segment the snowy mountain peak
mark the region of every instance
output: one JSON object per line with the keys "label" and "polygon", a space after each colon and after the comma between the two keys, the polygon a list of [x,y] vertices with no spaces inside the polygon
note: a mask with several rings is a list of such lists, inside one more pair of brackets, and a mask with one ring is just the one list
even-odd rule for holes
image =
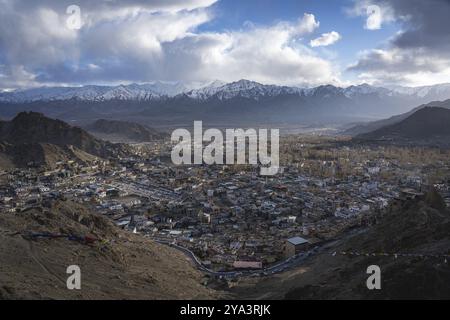
{"label": "snowy mountain peak", "polygon": [[158,83],[122,85],[114,86],[102,86],[88,85],[80,87],[45,87],[23,90],[19,90],[11,92],[0,93],[0,102],[5,102],[20,103],[38,101],[59,101],[75,99],[85,101],[98,101],[121,100],[151,100],[160,99],[167,96],[169,97],[180,93],[185,88],[179,83],[173,84],[158,82]]}
{"label": "snowy mountain peak", "polygon": [[88,85],[80,87],[44,87],[0,93],[0,102],[19,103],[38,101],[61,101],[65,100],[98,101],[123,100],[144,101],[157,101],[179,96],[183,96],[193,99],[204,101],[210,99],[226,100],[236,98],[242,98],[256,100],[266,97],[273,97],[281,95],[293,95],[307,97],[313,96],[326,98],[330,97],[343,96],[349,99],[364,98],[369,96],[388,97],[401,97],[421,99],[428,102],[434,100],[444,100],[450,98],[450,84],[444,84],[416,88],[400,87],[383,88],[364,84],[342,88],[331,85],[324,85],[313,88],[303,89],[302,88],[262,84],[254,81],[243,79],[238,81],[227,83],[217,80],[193,90],[181,82],[173,82],[157,81],[141,84],[133,83],[128,85],[106,86]]}
{"label": "snowy mountain peak", "polygon": [[226,85],[226,82],[219,80],[215,80],[213,81],[206,86],[208,87],[220,87]]}
{"label": "snowy mountain peak", "polygon": [[415,96],[423,98],[424,97],[431,95],[439,95],[444,94],[449,91],[450,91],[450,83],[446,83],[442,84],[434,85],[430,86],[412,87],[393,86],[389,89],[398,94],[405,95]]}
{"label": "snowy mountain peak", "polygon": [[239,97],[244,98],[257,100],[262,97],[275,96],[283,94],[301,94],[303,89],[292,87],[288,87],[272,85],[266,85],[253,81],[244,79],[237,81],[217,86],[218,82],[213,86],[211,85],[200,89],[192,90],[186,94],[188,97],[196,99],[205,100],[214,97],[218,99],[223,100]]}
{"label": "snowy mountain peak", "polygon": [[371,95],[376,94],[380,95],[389,93],[389,90],[383,88],[372,86],[366,83],[354,86],[350,86],[344,89],[343,92],[346,97],[351,98],[360,95]]}

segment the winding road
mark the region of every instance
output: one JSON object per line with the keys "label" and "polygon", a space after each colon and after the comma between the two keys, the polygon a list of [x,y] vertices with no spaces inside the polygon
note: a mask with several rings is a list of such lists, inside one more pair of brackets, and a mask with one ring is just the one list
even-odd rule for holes
{"label": "winding road", "polygon": [[289,268],[296,266],[310,256],[318,251],[320,247],[316,247],[306,252],[298,254],[274,265],[267,268],[260,269],[254,270],[243,270],[221,271],[216,271],[209,269],[203,265],[199,259],[195,255],[192,251],[186,248],[165,240],[155,239],[151,239],[156,242],[162,244],[167,245],[180,251],[190,258],[190,259],[195,265],[199,270],[213,276],[227,278],[246,277],[255,276],[261,276],[272,275],[278,273],[284,272]]}
{"label": "winding road", "polygon": [[206,268],[192,251],[175,243],[165,240],[149,237],[154,241],[161,244],[167,245],[180,251],[190,258],[190,259],[199,270],[213,276],[227,278],[247,277],[256,276],[263,276],[272,275],[284,272],[295,267],[297,267],[308,258],[316,254],[326,251],[330,254],[334,251],[333,248],[339,243],[349,238],[366,231],[366,228],[360,228],[349,231],[339,238],[327,240],[307,251],[291,257],[272,266],[266,268],[254,270],[243,270],[221,271],[216,271]]}

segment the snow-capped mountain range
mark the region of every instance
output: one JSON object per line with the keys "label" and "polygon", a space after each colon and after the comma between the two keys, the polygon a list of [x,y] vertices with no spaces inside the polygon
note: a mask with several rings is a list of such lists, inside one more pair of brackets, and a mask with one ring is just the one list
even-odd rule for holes
{"label": "snow-capped mountain range", "polygon": [[157,100],[166,97],[172,97],[189,89],[181,83],[157,82],[143,84],[135,84],[112,86],[106,86],[88,85],[80,87],[44,87],[0,93],[0,102],[6,102],[21,103],[39,101],[61,101],[74,99],[84,101],[97,101],[120,100],[136,100],[140,101],[153,100]]}
{"label": "snow-capped mountain range", "polygon": [[213,98],[221,100],[225,100],[238,97],[258,100],[264,97],[273,97],[283,95],[294,95],[306,97],[320,95],[325,98],[335,96],[344,96],[350,99],[367,96],[390,97],[406,97],[429,100],[437,100],[450,98],[450,84],[444,84],[422,87],[392,87],[386,88],[373,86],[366,84],[342,88],[329,85],[312,88],[303,88],[261,84],[257,82],[245,80],[227,83],[218,80],[195,89],[179,82],[163,82],[159,81],[143,84],[135,84],[112,86],[106,86],[88,85],[80,87],[44,87],[0,93],[0,102],[17,103],[22,103],[38,101],[60,101],[69,100],[94,101],[124,100],[139,101],[148,101],[163,100],[178,97],[185,97],[203,101]]}

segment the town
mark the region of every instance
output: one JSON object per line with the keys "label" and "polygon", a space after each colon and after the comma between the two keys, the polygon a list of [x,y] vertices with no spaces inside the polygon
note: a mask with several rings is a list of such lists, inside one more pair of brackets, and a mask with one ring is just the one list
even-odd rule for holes
{"label": "town", "polygon": [[132,157],[109,159],[98,159],[90,163],[82,163],[74,161],[57,162],[53,168],[37,168],[30,162],[28,168],[3,171],[0,176],[0,212],[25,212],[33,207],[46,206],[59,199],[82,203],[94,212],[109,217],[119,227],[185,251],[202,270],[224,274],[238,270],[263,270],[281,271],[280,264],[339,236],[356,227],[373,223],[377,216],[392,200],[417,195],[432,184],[439,190],[448,205],[450,204],[450,157],[449,150],[354,144],[343,138],[329,138],[314,136],[289,135],[280,137],[280,168],[277,176],[262,176],[257,165],[174,165],[169,158],[173,142],[166,140],[132,145],[134,152]]}

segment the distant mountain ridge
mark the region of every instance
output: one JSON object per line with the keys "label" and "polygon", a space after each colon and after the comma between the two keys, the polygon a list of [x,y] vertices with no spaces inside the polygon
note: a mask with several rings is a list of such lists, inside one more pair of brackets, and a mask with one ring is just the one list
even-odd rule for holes
{"label": "distant mountain ridge", "polygon": [[450,100],[443,101],[434,101],[417,107],[408,112],[390,117],[390,118],[357,125],[351,127],[343,132],[343,134],[354,136],[361,135],[367,133],[372,132],[383,127],[391,125],[398,123],[407,118],[419,110],[428,107],[438,107],[443,108],[450,109]]}
{"label": "distant mountain ridge", "polygon": [[328,85],[311,88],[302,88],[262,84],[247,80],[241,80],[232,83],[214,82],[200,89],[188,90],[178,84],[179,88],[171,92],[182,91],[174,95],[168,94],[169,89],[160,86],[131,84],[127,86],[107,87],[87,86],[79,88],[56,88],[34,89],[0,94],[0,116],[9,118],[21,111],[29,110],[43,113],[51,117],[83,124],[99,119],[121,120],[142,123],[153,127],[161,125],[171,126],[190,125],[195,119],[220,125],[235,126],[283,124],[307,125],[346,124],[380,119],[411,111],[411,106],[424,104],[432,101],[450,99],[450,84],[416,88],[386,88],[370,86],[366,84],[344,88]]}
{"label": "distant mountain ridge", "polygon": [[397,123],[380,128],[372,132],[359,135],[356,137],[357,139],[372,140],[384,140],[396,142],[408,141],[412,141],[416,142],[425,141],[433,143],[444,144],[450,145],[450,109],[439,107],[431,107],[427,106],[419,109],[403,120]]}
{"label": "distant mountain ridge", "polygon": [[[405,94],[385,88],[370,86],[366,84],[341,88],[330,85],[326,85],[313,88],[300,88],[283,86],[265,85],[256,82],[245,80],[235,82],[219,86],[203,88],[183,93],[159,103],[152,103],[138,114],[145,117],[157,117],[172,114],[181,119],[201,119],[209,121],[238,121],[273,123],[281,123],[285,122],[302,124],[333,123],[344,123],[359,119],[377,119],[409,111],[411,105],[418,104],[432,100],[430,96],[424,93],[425,88],[417,88]],[[450,99],[450,85],[442,85],[440,90],[426,88],[429,93],[439,92],[438,98],[445,97]]]}
{"label": "distant mountain ridge", "polygon": [[7,102],[20,103],[38,101],[61,101],[74,99],[84,101],[130,100],[145,101],[162,99],[176,95],[189,89],[180,83],[168,83],[159,81],[157,82],[142,84],[135,84],[112,86],[89,85],[78,87],[44,87],[0,93],[0,102]]}
{"label": "distant mountain ridge", "polygon": [[326,91],[330,94],[341,94],[349,98],[365,95],[375,94],[381,96],[407,96],[421,98],[429,98],[433,96],[444,96],[450,94],[450,84],[444,84],[420,87],[398,87],[386,88],[373,86],[365,84],[343,88],[330,85],[324,85],[312,88],[305,88],[263,84],[253,81],[243,79],[235,82],[227,83],[218,80],[197,89],[191,89],[179,82],[174,83],[157,81],[152,83],[111,86],[88,85],[79,87],[44,87],[0,93],[0,102],[7,102],[20,103],[38,101],[60,101],[74,99],[86,101],[131,100],[142,101],[166,99],[183,95],[195,99],[204,100],[216,97],[222,100],[233,98],[237,96],[256,99],[266,96],[274,96],[286,94],[293,94],[301,96],[310,96],[322,91]]}
{"label": "distant mountain ridge", "polygon": [[146,142],[163,139],[167,135],[148,127],[137,123],[125,121],[100,119],[84,127],[86,130],[94,135],[99,135],[107,140],[121,139],[132,142]]}

